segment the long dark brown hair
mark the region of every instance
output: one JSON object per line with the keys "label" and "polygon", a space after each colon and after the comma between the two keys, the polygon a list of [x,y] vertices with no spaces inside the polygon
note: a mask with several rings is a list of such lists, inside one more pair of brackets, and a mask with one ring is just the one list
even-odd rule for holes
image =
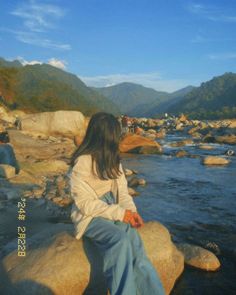
{"label": "long dark brown hair", "polygon": [[121,128],[120,124],[114,115],[104,112],[99,112],[92,115],[87,128],[85,136],[82,142],[72,155],[71,162],[71,166],[73,167],[78,156],[86,154],[91,154],[92,158],[92,165],[94,168],[94,161],[96,164],[96,171],[99,178],[104,180],[117,178],[121,173],[119,169],[120,162],[119,145],[120,138],[121,134]]}

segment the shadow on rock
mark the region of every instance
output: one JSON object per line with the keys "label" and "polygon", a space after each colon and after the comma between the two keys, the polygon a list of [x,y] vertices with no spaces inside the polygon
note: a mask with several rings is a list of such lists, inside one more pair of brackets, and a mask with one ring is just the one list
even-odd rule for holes
{"label": "shadow on rock", "polygon": [[31,280],[24,280],[20,281],[15,284],[12,283],[5,269],[1,260],[0,261],[0,294],[9,295],[22,295],[20,294],[30,295],[34,294],[35,295],[54,295],[54,293],[47,287]]}

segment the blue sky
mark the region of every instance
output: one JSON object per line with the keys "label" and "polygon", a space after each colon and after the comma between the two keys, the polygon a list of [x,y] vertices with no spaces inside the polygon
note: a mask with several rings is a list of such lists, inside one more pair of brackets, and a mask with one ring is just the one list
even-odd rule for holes
{"label": "blue sky", "polygon": [[61,0],[12,0],[10,1],[1,1],[0,6],[1,15],[0,32],[0,56],[9,60],[18,59],[24,64],[33,63],[47,63],[78,75],[86,84],[99,87],[111,85],[126,81],[137,83],[159,90],[171,92],[191,84],[197,86],[202,82],[229,71],[236,72],[236,0],[197,1],[177,0]]}

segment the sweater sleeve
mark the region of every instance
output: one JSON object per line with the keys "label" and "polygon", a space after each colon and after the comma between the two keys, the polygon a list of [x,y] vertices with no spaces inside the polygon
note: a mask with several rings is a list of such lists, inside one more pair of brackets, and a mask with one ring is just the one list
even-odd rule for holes
{"label": "sweater sleeve", "polygon": [[83,180],[83,176],[87,175],[87,171],[88,165],[81,156],[76,163],[71,172],[70,179],[70,185],[71,195],[74,200],[75,204],[83,215],[95,217],[103,217],[112,220],[118,220],[123,221],[124,215],[126,210],[118,204],[111,204],[109,205],[103,201],[98,199],[93,197],[95,196],[91,193],[91,187]]}
{"label": "sweater sleeve", "polygon": [[123,168],[122,164],[120,164],[120,170],[122,171],[122,175],[119,176],[118,181],[119,198],[119,202],[120,206],[126,209],[130,210],[134,212],[137,212],[137,209],[133,200],[133,197],[129,195],[128,189],[128,185]]}

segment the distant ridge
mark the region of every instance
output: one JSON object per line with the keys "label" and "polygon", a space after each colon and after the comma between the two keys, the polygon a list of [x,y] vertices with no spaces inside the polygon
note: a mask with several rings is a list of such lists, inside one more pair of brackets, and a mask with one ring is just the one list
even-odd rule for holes
{"label": "distant ridge", "polygon": [[68,110],[78,110],[83,112],[84,114],[89,115],[97,111],[108,111],[115,114],[119,114],[120,111],[114,103],[94,90],[86,86],[77,76],[47,64],[39,64],[22,66],[19,61],[10,62],[0,58],[0,86],[1,98],[9,108],[20,109],[30,112],[49,111],[53,111],[61,109]]}
{"label": "distant ridge", "polygon": [[236,117],[236,73],[226,73],[220,76],[215,77],[209,81],[203,83],[198,87],[188,86],[172,93],[163,92],[159,92],[153,89],[144,87],[133,83],[123,83],[108,87],[95,89],[118,105],[122,112],[131,116],[144,117],[150,117],[157,118],[161,117],[166,113],[177,115],[183,113],[187,114],[190,118],[197,119],[211,119],[234,118]]}
{"label": "distant ridge", "polygon": [[175,105],[176,103],[180,101],[189,93],[196,88],[192,86],[188,86],[184,88],[169,94],[168,98],[164,101],[156,105],[154,105],[147,110],[144,114],[144,116],[153,117],[160,116],[161,114],[161,116],[170,111],[171,106]]}
{"label": "distant ridge", "polygon": [[24,66],[20,63],[21,62],[17,60],[11,61],[4,60],[4,59],[0,57],[0,67],[22,67]]}
{"label": "distant ridge", "polygon": [[[165,108],[165,111],[173,114],[177,114],[183,113],[187,114],[190,118],[207,119],[236,118],[236,73],[226,73],[220,76],[215,77],[209,81],[202,83],[199,87],[195,88],[190,92],[183,97],[177,100],[173,101],[173,103]],[[158,112],[160,112],[160,108]]]}
{"label": "distant ridge", "polygon": [[133,83],[124,82],[113,86],[100,88],[88,87],[75,75],[59,69],[48,64],[39,64],[23,66],[19,61],[7,61],[0,57],[0,103],[11,109],[21,109],[27,112],[34,112],[63,110],[77,110],[82,112],[86,115],[90,115],[98,111],[105,111],[118,115],[122,113],[130,116],[159,118],[166,113],[174,115],[185,113],[191,118],[204,119],[211,119],[232,118],[236,117],[236,73],[226,73],[201,84],[200,87],[188,86],[172,93],[162,92]]}
{"label": "distant ridge", "polygon": [[148,88],[138,84],[126,82],[115,85],[107,87],[99,88],[93,88],[98,92],[105,96],[115,103],[116,103],[120,110],[124,113],[135,116],[140,114],[143,110],[144,106],[155,104],[164,100],[168,97],[168,92],[163,92],[157,91],[151,88]]}
{"label": "distant ridge", "polygon": [[169,103],[173,100],[178,99],[180,96],[181,98],[188,93],[195,87],[189,86],[172,93],[157,91],[151,88],[148,88],[138,84],[125,82],[113,86],[100,88],[94,88],[94,89],[113,101],[115,103],[116,103],[122,112],[131,116],[144,116],[148,117],[153,116],[157,114],[159,109],[159,105],[164,105]]}

